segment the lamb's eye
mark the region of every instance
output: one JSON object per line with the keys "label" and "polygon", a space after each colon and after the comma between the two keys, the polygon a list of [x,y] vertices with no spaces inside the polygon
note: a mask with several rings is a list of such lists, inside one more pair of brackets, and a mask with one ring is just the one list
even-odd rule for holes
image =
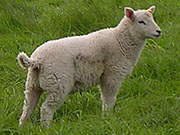
{"label": "lamb's eye", "polygon": [[146,25],[147,24],[143,21],[138,21],[138,23]]}

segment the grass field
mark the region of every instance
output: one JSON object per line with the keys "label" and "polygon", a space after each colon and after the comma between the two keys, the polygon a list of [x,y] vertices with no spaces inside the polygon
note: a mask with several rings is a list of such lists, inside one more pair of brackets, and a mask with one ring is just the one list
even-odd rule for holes
{"label": "grass field", "polygon": [[[63,134],[72,135],[180,135],[180,0],[150,0],[146,1],[138,0],[0,0],[0,135],[59,135]],[[39,108],[44,99],[43,95],[31,119],[22,127],[18,127],[18,120],[22,111],[24,97],[23,93],[27,70],[21,69],[17,62],[16,57],[19,52],[23,51],[30,55],[36,47],[49,40],[56,39],[68,36],[81,35],[107,27],[115,27],[123,16],[124,7],[129,6],[135,9],[144,8],[148,8],[153,5],[157,7],[154,16],[156,21],[163,31],[162,37],[157,40],[148,40],[136,67],[134,69],[132,76],[127,79],[121,87],[118,95],[116,105],[113,111],[103,116],[101,110],[101,103],[99,91],[96,87],[87,92],[81,94],[77,93],[68,97],[65,103],[56,113],[49,129],[42,128],[39,123]]]}

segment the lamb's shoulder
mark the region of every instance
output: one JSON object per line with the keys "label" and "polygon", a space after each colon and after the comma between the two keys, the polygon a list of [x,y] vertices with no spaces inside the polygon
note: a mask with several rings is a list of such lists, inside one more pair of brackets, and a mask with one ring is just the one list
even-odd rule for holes
{"label": "lamb's shoulder", "polygon": [[127,32],[126,34],[124,30],[124,32],[115,34],[114,39],[114,40],[113,44],[109,47],[108,51],[108,55],[106,56],[105,65],[106,70],[107,74],[117,76],[119,76],[115,78],[117,78],[122,79],[127,77],[127,76],[131,75],[133,69],[136,63],[138,56],[137,52],[139,51],[138,48],[134,42],[131,38],[127,36]]}

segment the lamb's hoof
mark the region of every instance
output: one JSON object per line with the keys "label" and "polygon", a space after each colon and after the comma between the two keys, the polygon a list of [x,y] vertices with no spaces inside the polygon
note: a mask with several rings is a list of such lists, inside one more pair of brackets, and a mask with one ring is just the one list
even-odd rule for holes
{"label": "lamb's hoof", "polygon": [[41,120],[41,126],[44,128],[49,128],[50,126],[50,122],[48,121],[43,120],[42,122]]}

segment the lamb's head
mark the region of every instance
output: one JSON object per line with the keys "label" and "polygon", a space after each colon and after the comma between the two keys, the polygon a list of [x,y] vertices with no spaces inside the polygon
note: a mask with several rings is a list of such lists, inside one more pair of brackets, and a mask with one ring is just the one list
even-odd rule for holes
{"label": "lamb's head", "polygon": [[135,34],[138,36],[138,35],[143,38],[145,39],[148,38],[159,38],[161,35],[161,30],[155,22],[153,18],[153,17],[152,13],[153,14],[155,10],[155,6],[150,7],[149,9],[145,10],[139,10],[135,11],[131,8],[127,8],[126,6],[125,11],[125,16],[129,19],[131,23],[130,28],[131,26],[130,30]]}

